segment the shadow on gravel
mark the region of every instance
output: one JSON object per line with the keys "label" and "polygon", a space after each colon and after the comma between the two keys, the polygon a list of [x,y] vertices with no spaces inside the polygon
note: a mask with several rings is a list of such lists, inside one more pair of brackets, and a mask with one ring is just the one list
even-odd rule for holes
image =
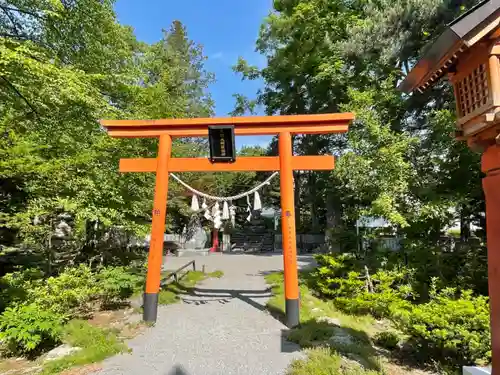
{"label": "shadow on gravel", "polygon": [[262,277],[271,274],[283,272],[282,269],[273,269],[275,270],[259,271],[256,273],[248,274],[244,274],[247,276]]}
{"label": "shadow on gravel", "polygon": [[[224,253],[220,255],[225,256],[248,256],[269,257],[273,257],[277,258],[283,256],[282,252],[236,252],[230,253]],[[297,255],[297,260],[299,264],[299,267],[306,267],[313,266],[317,263],[314,258],[314,254],[310,253],[300,253],[300,251]]]}
{"label": "shadow on gravel", "polygon": [[[188,304],[201,305],[211,302],[227,303],[232,299],[236,298],[244,302],[261,311],[267,310],[264,301],[261,303],[253,299],[266,299],[272,297],[271,289],[270,287],[262,290],[242,290],[220,289],[210,289],[195,287],[185,287],[178,284],[178,289],[180,289],[179,295],[183,302]],[[187,296],[196,297],[196,299],[190,299],[185,297]]]}
{"label": "shadow on gravel", "polygon": [[173,367],[174,368],[165,374],[166,375],[190,375],[182,366],[178,365],[177,365]]}
{"label": "shadow on gravel", "polygon": [[[203,305],[209,303],[218,302],[222,304],[228,303],[231,299],[236,298],[246,303],[260,311],[264,311],[269,312],[272,317],[281,322],[284,320],[281,312],[273,311],[263,302],[262,304],[252,298],[268,298],[272,296],[271,287],[261,290],[239,290],[217,289],[208,289],[196,287],[186,287],[179,285],[178,287],[181,291],[179,295],[185,304]],[[281,331],[281,352],[286,353],[291,353],[300,351],[300,346],[288,340],[287,337],[289,330],[285,329]],[[172,372],[165,375],[183,375],[188,373],[182,372]],[[196,297],[196,299],[192,299],[184,298],[187,296]],[[180,367],[179,370],[173,369],[177,371],[184,371]]]}
{"label": "shadow on gravel", "polygon": [[288,338],[289,331],[288,329],[285,329],[281,330],[281,352],[284,353],[293,353],[299,351],[301,351],[301,347],[297,344],[293,342],[291,342]]}

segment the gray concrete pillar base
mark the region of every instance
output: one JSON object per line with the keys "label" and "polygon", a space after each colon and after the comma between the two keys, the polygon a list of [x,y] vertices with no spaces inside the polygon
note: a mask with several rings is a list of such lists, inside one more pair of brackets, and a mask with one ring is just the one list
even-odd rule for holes
{"label": "gray concrete pillar base", "polygon": [[158,302],[158,293],[144,293],[143,300],[143,320],[146,322],[152,322],[152,323],[156,322],[157,318]]}
{"label": "gray concrete pillar base", "polygon": [[285,304],[286,319],[286,323],[287,327],[292,328],[298,326],[300,322],[299,315],[299,299],[286,299]]}

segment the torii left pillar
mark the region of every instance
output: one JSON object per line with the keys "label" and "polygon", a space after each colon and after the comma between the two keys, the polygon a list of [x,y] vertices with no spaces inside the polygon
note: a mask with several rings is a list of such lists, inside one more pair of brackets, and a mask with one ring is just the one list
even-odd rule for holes
{"label": "torii left pillar", "polygon": [[164,134],[159,137],[159,143],[157,159],[156,179],[153,208],[152,224],[150,246],[148,260],[148,269],[143,304],[143,317],[145,321],[155,322],[157,318],[158,302],[158,297],[160,286],[160,281],[163,258],[163,244],[165,228],[169,175],[168,166],[171,154],[172,141],[170,135]]}

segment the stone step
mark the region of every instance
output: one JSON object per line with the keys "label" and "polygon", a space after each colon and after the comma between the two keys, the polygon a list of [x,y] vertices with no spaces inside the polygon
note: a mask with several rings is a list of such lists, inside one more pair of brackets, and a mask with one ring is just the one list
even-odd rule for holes
{"label": "stone step", "polygon": [[206,256],[210,254],[210,252],[208,248],[206,249],[197,250],[193,249],[177,249],[175,253],[176,258],[177,257],[181,257],[200,256]]}

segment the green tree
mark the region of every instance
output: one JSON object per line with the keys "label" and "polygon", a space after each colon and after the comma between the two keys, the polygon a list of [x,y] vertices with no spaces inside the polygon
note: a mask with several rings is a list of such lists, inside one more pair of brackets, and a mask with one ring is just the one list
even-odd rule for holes
{"label": "green tree", "polygon": [[76,220],[75,235],[80,237],[86,220],[118,221],[135,210],[134,205],[117,209],[122,204],[117,172],[112,173],[110,167],[118,161],[113,147],[118,143],[106,138],[97,122],[98,118],[118,115],[119,111],[112,98],[128,85],[136,43],[130,29],[120,26],[116,21],[111,2],[95,2],[63,3],[51,1],[14,1],[1,3],[0,34],[0,71],[1,99],[0,112],[2,137],[1,193],[6,205],[1,207],[1,222],[5,240],[11,243],[16,236],[37,250],[49,247],[50,237],[57,214],[63,211],[70,212]]}
{"label": "green tree", "polygon": [[[63,255],[64,263],[88,259],[97,255],[102,259],[115,257],[114,248],[124,245],[113,236],[106,240],[116,230],[142,235],[148,231],[154,186],[154,176],[147,174],[118,174],[119,157],[154,156],[156,152],[155,140],[116,140],[109,137],[98,124],[99,118],[193,117],[210,115],[213,104],[207,92],[212,76],[203,70],[204,57],[201,48],[189,40],[182,25],[177,22],[161,41],[151,46],[137,42],[130,28],[121,25],[117,22],[111,1],[97,2],[89,0],[80,2],[36,1],[14,1],[0,3],[0,132],[5,135],[0,139],[0,227],[1,245],[16,246],[21,242],[29,248],[43,254],[50,268],[56,255]],[[71,240],[54,245],[53,234],[62,213],[71,218]],[[195,141],[176,141],[175,156],[200,155],[205,151],[204,142]],[[169,217],[182,215],[185,205],[173,199]],[[174,185],[171,190],[173,197],[180,191]]]}
{"label": "green tree", "polygon": [[[234,68],[245,79],[263,78],[265,85],[254,100],[238,96],[236,111],[251,110],[256,103],[264,105],[268,114],[290,114],[355,111],[358,118],[346,136],[297,136],[294,141],[294,151],[298,154],[333,153],[342,156],[334,174],[314,173],[295,175],[299,227],[308,230],[322,226],[340,225],[341,218],[351,222],[362,214],[382,215],[397,227],[406,227],[407,233],[433,233],[438,236],[445,226],[458,216],[469,223],[476,219],[472,213],[482,206],[479,179],[477,164],[478,158],[463,146],[451,139],[449,133],[453,126],[453,99],[450,88],[446,83],[421,95],[403,96],[397,90],[397,84],[419,57],[425,45],[441,32],[446,24],[478,1],[453,2],[438,0],[419,1],[401,0],[396,2],[299,0],[295,1],[274,1],[274,11],[263,21],[256,49],[267,57],[268,66],[260,71],[240,59]],[[474,187],[470,192],[454,186],[465,176]],[[318,222],[311,218],[326,216]],[[383,157],[384,151],[395,157]]]}

